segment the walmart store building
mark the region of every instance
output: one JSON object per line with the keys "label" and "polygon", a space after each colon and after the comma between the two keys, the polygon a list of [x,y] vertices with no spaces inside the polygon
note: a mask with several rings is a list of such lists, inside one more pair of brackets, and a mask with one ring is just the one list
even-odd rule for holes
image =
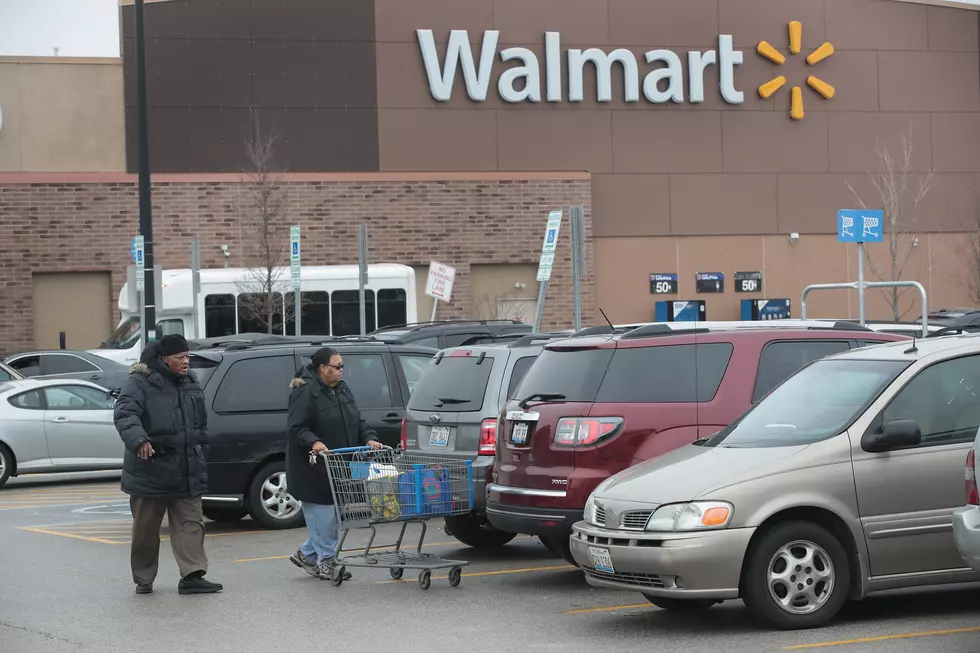
{"label": "walmart store building", "polygon": [[[536,268],[548,210],[585,205],[587,245],[583,306],[587,322],[595,321],[600,307],[617,323],[653,319],[657,300],[705,300],[707,319],[738,319],[743,298],[788,298],[795,316],[806,284],[856,280],[856,246],[837,242],[837,210],[897,202],[901,277],[924,283],[932,307],[973,304],[967,282],[972,268],[963,248],[977,224],[980,171],[980,28],[977,2],[870,0],[146,0],[150,133],[158,262],[169,268],[189,266],[188,238],[199,237],[204,267],[223,266],[222,245],[241,253],[239,222],[231,201],[243,170],[252,109],[279,134],[277,156],[288,169],[292,221],[303,225],[305,264],[355,262],[357,222],[368,221],[372,237],[371,260],[415,265],[422,288],[430,259],[457,267],[453,300],[439,315],[493,317],[520,309],[532,315],[537,294]],[[122,56],[119,60],[0,59],[0,223],[5,237],[0,242],[0,351],[56,345],[58,331],[67,330],[70,347],[98,346],[118,318],[115,307],[138,226],[133,6],[121,0]],[[570,327],[572,299],[569,229],[565,222],[546,305],[545,327]],[[856,295],[838,291],[811,295],[807,308],[822,317],[857,317]],[[888,243],[869,245],[868,279],[892,277]],[[886,151],[899,199],[875,177]],[[889,302],[872,290],[869,317],[890,317]],[[913,316],[918,303],[910,293],[900,309]],[[419,314],[427,317],[430,299],[420,295]]]}

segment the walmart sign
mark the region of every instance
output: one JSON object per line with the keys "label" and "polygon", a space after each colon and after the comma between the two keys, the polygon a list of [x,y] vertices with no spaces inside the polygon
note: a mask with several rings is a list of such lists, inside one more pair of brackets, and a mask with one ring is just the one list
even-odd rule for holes
{"label": "walmart sign", "polygon": [[[641,77],[640,63],[630,50],[620,48],[608,53],[598,48],[568,49],[563,57],[559,32],[545,32],[545,54],[543,67],[536,54],[527,48],[511,47],[498,52],[500,31],[484,30],[479,60],[475,60],[468,30],[451,30],[444,61],[440,61],[432,29],[418,29],[417,36],[431,95],[437,101],[450,102],[457,72],[460,68],[469,99],[478,102],[485,101],[490,87],[495,61],[519,63],[502,72],[497,81],[497,93],[507,103],[541,102],[543,97],[547,102],[583,102],[585,95],[583,77],[586,64],[595,65],[597,84],[596,97],[599,102],[612,102],[613,65],[622,70],[624,82],[624,101],[638,103],[641,95],[650,103],[699,103],[705,101],[704,72],[708,66],[718,66],[720,95],[728,104],[743,104],[744,95],[734,87],[734,67],[743,63],[743,53],[733,49],[732,35],[719,35],[717,49],[688,52],[686,76],[681,56],[672,50],[659,49],[646,52],[641,59],[647,65],[661,64]],[[563,68],[567,64],[568,88],[563,89]]]}

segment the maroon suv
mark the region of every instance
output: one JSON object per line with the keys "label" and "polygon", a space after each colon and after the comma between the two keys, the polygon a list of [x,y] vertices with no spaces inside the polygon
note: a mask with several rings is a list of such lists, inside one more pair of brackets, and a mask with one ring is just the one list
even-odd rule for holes
{"label": "maroon suv", "polygon": [[507,532],[537,535],[548,548],[574,564],[567,544],[572,524],[581,519],[586,500],[599,483],[623,469],[720,431],[787,377],[813,361],[851,348],[909,339],[905,336],[871,331],[852,323],[828,323],[828,327],[781,327],[766,325],[719,330],[693,329],[679,332],[660,325],[645,326],[619,336],[585,337],[549,343],[530,368],[513,399],[504,406],[499,418],[495,469],[487,493],[487,518],[495,528]]}

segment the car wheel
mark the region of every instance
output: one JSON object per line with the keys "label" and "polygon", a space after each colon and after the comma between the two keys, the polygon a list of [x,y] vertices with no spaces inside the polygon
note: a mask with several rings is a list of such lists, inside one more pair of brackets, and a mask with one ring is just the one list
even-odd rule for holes
{"label": "car wheel", "polygon": [[564,537],[549,535],[547,536],[540,536],[540,538],[547,548],[570,564],[577,566],[578,565],[571,553],[568,536]]}
{"label": "car wheel", "polygon": [[490,525],[485,515],[471,513],[465,515],[446,517],[445,521],[446,531],[461,542],[471,547],[482,550],[498,548],[504,546],[516,537],[516,533],[508,533],[497,529]]}
{"label": "car wheel", "polygon": [[300,502],[288,494],[285,470],[285,461],[277,460],[269,463],[260,470],[253,479],[248,492],[249,513],[256,522],[269,529],[288,529],[297,528],[305,524]]}
{"label": "car wheel", "polygon": [[204,516],[212,521],[222,523],[232,523],[237,522],[244,518],[248,513],[245,509],[240,508],[204,507],[203,512]]}
{"label": "car wheel", "polygon": [[721,601],[702,599],[685,599],[658,597],[648,595],[644,595],[647,600],[653,605],[662,609],[680,613],[698,613],[706,610]]}
{"label": "car wheel", "polygon": [[798,629],[818,627],[826,624],[840,611],[848,596],[851,571],[845,550],[837,538],[825,528],[814,523],[797,521],[779,524],[764,533],[748,552],[743,579],[742,598],[749,611],[757,618],[770,625],[783,629]]}
{"label": "car wheel", "polygon": [[4,445],[0,443],[0,487],[4,486],[12,474],[14,466],[14,461],[11,451]]}

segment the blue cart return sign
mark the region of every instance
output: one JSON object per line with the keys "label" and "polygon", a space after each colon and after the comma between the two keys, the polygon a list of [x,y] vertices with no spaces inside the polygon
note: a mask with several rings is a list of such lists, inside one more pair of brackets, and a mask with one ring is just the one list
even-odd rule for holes
{"label": "blue cart return sign", "polygon": [[884,215],[882,210],[858,209],[841,209],[838,213],[838,241],[845,243],[877,243],[883,241],[883,225]]}

